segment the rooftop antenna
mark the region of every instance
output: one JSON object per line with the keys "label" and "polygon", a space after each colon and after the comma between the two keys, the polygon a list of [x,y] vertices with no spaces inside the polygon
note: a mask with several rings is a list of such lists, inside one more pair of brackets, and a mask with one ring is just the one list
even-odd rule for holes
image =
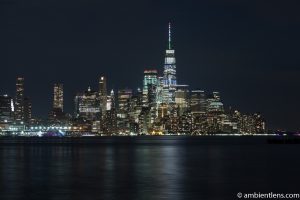
{"label": "rooftop antenna", "polygon": [[169,21],[169,37],[168,41],[169,51],[171,48],[171,24]]}

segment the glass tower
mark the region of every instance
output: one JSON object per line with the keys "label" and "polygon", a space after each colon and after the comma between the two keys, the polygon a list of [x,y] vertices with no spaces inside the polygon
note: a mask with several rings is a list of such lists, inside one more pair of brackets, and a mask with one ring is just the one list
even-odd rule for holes
{"label": "glass tower", "polygon": [[24,78],[22,77],[18,77],[16,83],[16,90],[15,107],[15,120],[18,122],[23,122],[24,118]]}
{"label": "glass tower", "polygon": [[106,77],[102,76],[101,76],[99,80],[99,93],[100,103],[101,111],[102,115],[104,115],[106,111],[107,103],[107,81]]}
{"label": "glass tower", "polygon": [[57,83],[59,84],[54,84],[53,100],[53,109],[61,109],[59,110],[63,111],[63,84]]}
{"label": "glass tower", "polygon": [[2,95],[4,96],[0,96],[0,127],[3,124],[11,123],[13,119],[13,114],[14,108],[13,103],[13,99],[7,95]]}
{"label": "glass tower", "polygon": [[[158,74],[157,70],[145,70],[144,73],[143,90],[143,105],[146,106],[150,106],[147,104],[151,103],[149,102],[149,98],[151,98],[152,93],[153,93],[157,92],[155,91],[157,86],[157,80],[158,82],[157,74]],[[155,102],[155,99],[154,100]]]}
{"label": "glass tower", "polygon": [[169,31],[168,48],[166,51],[165,61],[164,65],[163,80],[163,92],[164,90],[163,98],[163,102],[166,103],[174,103],[175,101],[175,94],[177,82],[176,77],[176,68],[175,51],[176,50],[172,49],[171,40],[171,25],[169,22]]}

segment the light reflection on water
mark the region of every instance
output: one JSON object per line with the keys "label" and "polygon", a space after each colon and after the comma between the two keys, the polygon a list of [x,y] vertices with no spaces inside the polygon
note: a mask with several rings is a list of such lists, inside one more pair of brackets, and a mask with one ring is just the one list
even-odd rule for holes
{"label": "light reflection on water", "polygon": [[300,163],[297,158],[299,150],[299,145],[235,144],[210,142],[206,144],[202,141],[190,143],[185,143],[188,138],[182,139],[173,138],[165,140],[155,139],[150,143],[144,140],[133,139],[121,145],[117,142],[123,138],[114,138],[107,144],[79,146],[70,146],[36,145],[31,146],[13,145],[0,147],[0,199],[31,199],[35,200],[46,199],[65,200],[96,199],[235,199],[237,192],[281,192],[286,191],[297,192]]}

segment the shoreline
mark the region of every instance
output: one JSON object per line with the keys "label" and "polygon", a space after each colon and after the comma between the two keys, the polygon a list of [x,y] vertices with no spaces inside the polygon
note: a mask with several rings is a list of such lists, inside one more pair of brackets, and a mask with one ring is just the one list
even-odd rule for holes
{"label": "shoreline", "polygon": [[158,136],[147,136],[100,136],[66,137],[42,137],[10,136],[4,136],[0,137],[0,146],[3,145],[88,145],[145,145],[217,145],[230,144],[234,145],[245,144],[249,144],[253,145],[258,144],[300,144],[300,137],[282,136],[266,136],[245,135],[235,136],[221,136],[217,135],[201,136],[184,136],[180,135]]}

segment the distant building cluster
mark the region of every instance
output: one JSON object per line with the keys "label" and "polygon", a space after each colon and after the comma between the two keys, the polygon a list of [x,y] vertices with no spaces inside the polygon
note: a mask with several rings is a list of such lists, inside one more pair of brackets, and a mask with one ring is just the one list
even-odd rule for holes
{"label": "distant building cluster", "polygon": [[68,114],[64,112],[64,93],[63,84],[59,83],[55,84],[53,88],[53,105],[47,120],[36,119],[31,116],[31,104],[30,99],[24,96],[24,78],[18,77],[16,83],[16,94],[14,98],[7,95],[0,96],[0,128],[1,134],[33,135],[68,135],[72,136],[91,135],[187,135],[233,134],[253,135],[251,134],[262,134],[266,132],[266,126],[265,121],[259,113],[249,114],[243,114],[236,110],[230,109],[225,109],[219,92],[215,92],[208,94],[203,90],[190,90],[188,85],[181,85],[177,83],[176,72],[176,68],[175,51],[172,47],[171,38],[171,27],[169,23],[169,34],[168,47],[166,51],[163,73],[161,76],[157,69],[150,69],[144,70],[144,74],[142,87],[135,90],[126,88],[108,92],[107,85],[107,77],[103,76],[99,77],[99,87],[96,91],[89,87],[86,91],[78,92],[74,98],[74,113]]}

